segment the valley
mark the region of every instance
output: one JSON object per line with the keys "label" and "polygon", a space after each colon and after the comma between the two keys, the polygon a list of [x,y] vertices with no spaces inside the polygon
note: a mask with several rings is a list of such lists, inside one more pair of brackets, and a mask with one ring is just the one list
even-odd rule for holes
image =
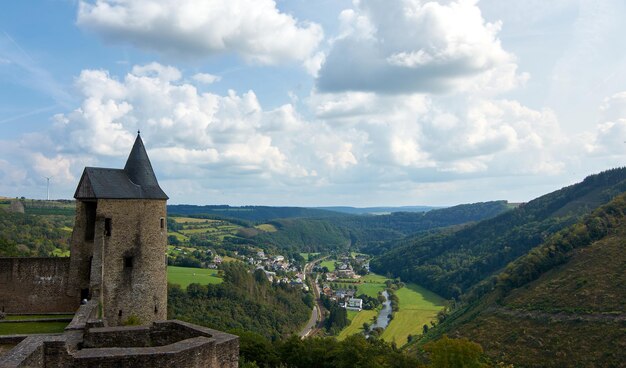
{"label": "valley", "polygon": [[[421,212],[368,215],[333,214],[329,209],[251,207],[172,206],[168,218],[168,317],[237,333],[242,339],[242,354],[246,359],[264,360],[248,344],[263,344],[277,355],[284,344],[313,345],[316,338],[331,338],[338,344],[357,344],[362,337],[398,348],[407,357],[424,357],[435,342],[481,345],[481,362],[530,366],[566,366],[572,359],[584,366],[600,362],[607,366],[617,366],[626,359],[626,310],[624,242],[626,218],[626,169],[615,169],[588,177],[584,181],[515,206],[499,201],[464,205]],[[0,250],[3,256],[68,256],[74,217],[71,201],[40,201],[5,199],[0,201]],[[288,339],[297,333],[300,343]],[[13,325],[4,323],[6,332]]]}

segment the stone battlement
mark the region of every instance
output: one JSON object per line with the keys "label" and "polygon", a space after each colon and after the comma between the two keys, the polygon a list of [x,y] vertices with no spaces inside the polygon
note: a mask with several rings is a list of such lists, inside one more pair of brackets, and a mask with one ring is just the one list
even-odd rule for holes
{"label": "stone battlement", "polygon": [[38,335],[25,338],[13,349],[0,359],[0,368],[45,367],[55,366],[64,367],[169,367],[192,368],[200,367],[211,368],[217,367],[234,368],[238,367],[239,342],[237,336],[175,320],[155,322],[150,326],[106,327],[89,327],[102,324],[93,318],[98,304],[91,302],[80,308],[64,334],[54,335]]}

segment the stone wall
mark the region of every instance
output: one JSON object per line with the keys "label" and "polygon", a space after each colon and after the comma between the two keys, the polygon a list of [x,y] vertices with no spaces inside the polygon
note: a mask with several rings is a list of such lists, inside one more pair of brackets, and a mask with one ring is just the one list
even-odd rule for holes
{"label": "stone wall", "polygon": [[68,296],[66,292],[68,286],[70,258],[0,258],[0,310],[9,313],[52,313],[57,312],[72,313],[78,308],[80,301],[79,295],[72,297]]}
{"label": "stone wall", "polygon": [[[179,321],[161,321],[150,326],[93,328],[84,330],[68,330],[62,335],[34,336],[27,338],[6,355],[0,358],[0,368],[41,367],[74,367],[78,368],[89,367],[131,367],[136,368],[159,367],[198,368],[238,368],[239,344],[237,336]],[[77,313],[77,324],[84,324],[80,320],[90,313]]]}

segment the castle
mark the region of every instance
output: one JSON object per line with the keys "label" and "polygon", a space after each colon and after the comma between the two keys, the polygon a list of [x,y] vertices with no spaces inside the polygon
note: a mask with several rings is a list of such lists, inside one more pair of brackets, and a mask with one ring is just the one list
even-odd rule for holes
{"label": "castle", "polygon": [[[178,321],[167,321],[167,278],[166,253],[167,245],[166,204],[168,197],[159,186],[139,132],[123,169],[85,167],[74,196],[76,200],[76,219],[71,241],[71,258],[0,258],[0,309],[7,313],[43,313],[76,312],[73,320],[61,335],[9,336],[0,338],[0,344],[18,344],[12,350],[0,358],[0,367],[113,367],[128,366],[141,367],[164,366],[187,367],[238,367],[238,338],[233,335]],[[123,327],[128,324],[139,324],[142,326]]]}

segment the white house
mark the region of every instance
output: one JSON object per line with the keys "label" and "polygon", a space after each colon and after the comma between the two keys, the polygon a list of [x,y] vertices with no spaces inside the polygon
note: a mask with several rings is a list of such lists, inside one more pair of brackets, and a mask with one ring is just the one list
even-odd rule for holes
{"label": "white house", "polygon": [[354,310],[358,311],[362,310],[362,307],[363,303],[362,299],[356,298],[349,298],[346,305],[346,309],[350,310]]}

